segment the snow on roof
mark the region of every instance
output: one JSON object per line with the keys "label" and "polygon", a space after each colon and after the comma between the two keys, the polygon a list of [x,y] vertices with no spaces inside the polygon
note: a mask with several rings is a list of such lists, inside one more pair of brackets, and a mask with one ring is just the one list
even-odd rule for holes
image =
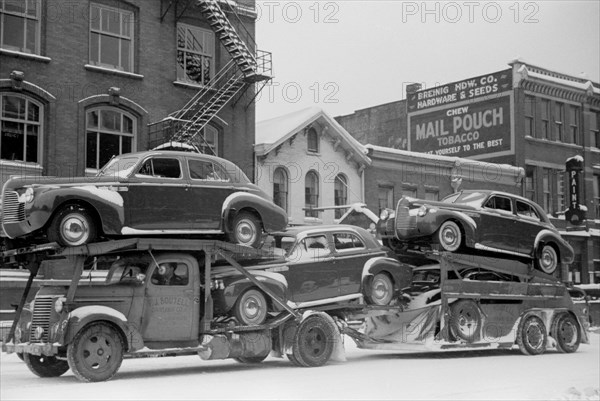
{"label": "snow on roof", "polygon": [[355,139],[332,117],[319,107],[310,107],[304,109],[271,119],[258,122],[256,126],[255,146],[262,146],[264,150],[263,154],[267,154],[289,138],[296,134],[315,121],[320,120],[334,129],[328,133],[333,135],[337,134],[347,145],[355,151],[356,156],[364,160],[365,162],[370,163],[370,159],[366,155],[366,148]]}

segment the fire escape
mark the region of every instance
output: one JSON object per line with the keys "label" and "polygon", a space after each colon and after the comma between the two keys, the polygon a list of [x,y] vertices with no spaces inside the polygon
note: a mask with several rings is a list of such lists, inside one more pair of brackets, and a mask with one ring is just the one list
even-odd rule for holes
{"label": "fire escape", "polygon": [[[189,6],[196,6],[208,22],[220,42],[232,58],[187,102],[183,108],[173,113],[161,121],[150,125],[149,140],[149,149],[170,142],[183,142],[207,152],[213,151],[204,137],[203,130],[210,121],[228,104],[234,106],[243,99],[245,93],[254,85],[255,89],[245,107],[247,109],[255,99],[257,95],[271,78],[272,62],[270,53],[256,49],[254,38],[246,29],[236,9],[238,3],[215,0],[169,1],[167,6],[163,7],[164,0],[160,7],[165,8],[162,13],[163,19],[171,7],[175,8],[176,19],[180,18]],[[236,20],[237,30],[223,9],[228,11],[229,15]],[[178,17],[178,7],[183,8]]]}

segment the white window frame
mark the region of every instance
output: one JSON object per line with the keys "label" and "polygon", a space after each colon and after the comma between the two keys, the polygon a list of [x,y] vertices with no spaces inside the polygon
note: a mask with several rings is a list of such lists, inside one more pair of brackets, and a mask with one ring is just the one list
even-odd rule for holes
{"label": "white window frame", "polygon": [[[0,48],[24,53],[40,55],[41,47],[40,45],[41,41],[41,0],[22,0],[27,1],[26,4],[25,12],[23,13],[12,11],[5,11],[5,3],[0,0],[0,26],[3,29],[0,29]],[[23,20],[23,47],[17,47],[4,44],[5,39],[4,35],[5,19],[6,14],[24,19]],[[35,49],[29,49],[25,47],[27,44],[27,21],[36,21],[35,38]],[[35,3],[37,4],[34,16],[27,13],[29,3]]]}
{"label": "white window frame", "polygon": [[[274,203],[283,208],[287,213],[289,208],[289,190],[290,186],[289,175],[287,170],[284,167],[280,166],[274,169],[273,176],[273,199]],[[283,201],[284,205],[280,205],[275,202],[275,183],[279,184],[283,184],[285,191],[279,191],[285,194]],[[281,172],[282,180],[283,178],[283,183],[279,182],[276,178],[277,172]]]}
{"label": "white window frame", "polygon": [[[318,172],[314,170],[310,170],[305,177],[304,189],[305,201],[305,217],[314,218],[319,218],[319,212],[307,209],[310,207],[317,208],[319,207],[319,197],[320,193],[319,182],[320,181]],[[314,203],[307,203],[306,198],[307,180],[310,175],[315,177],[314,188],[314,193],[311,194],[312,197],[314,197]]]}
{"label": "white window frame", "polygon": [[[176,52],[192,53],[203,58],[210,58],[210,68],[208,80],[204,79],[204,72],[202,70],[203,78],[200,82],[188,78],[185,65],[181,69],[176,61],[177,77],[177,82],[205,86],[205,82],[209,81],[214,77],[215,69],[216,46],[215,45],[215,33],[212,31],[195,26],[183,23],[177,23],[176,30]],[[193,50],[186,47],[180,47],[178,39],[180,27],[186,29],[186,39],[188,33],[193,34],[198,41],[198,36],[202,36],[205,50],[208,44],[210,48],[210,52]],[[182,77],[180,71],[183,71]]]}
{"label": "white window frame", "polygon": [[[123,154],[123,148],[122,137],[131,137],[131,152],[134,152],[136,148],[137,132],[137,118],[130,113],[120,108],[104,106],[97,107],[91,107],[85,111],[85,124],[84,128],[85,134],[84,140],[85,146],[85,161],[86,171],[90,172],[97,171],[104,166],[99,166],[100,154],[100,142],[99,138],[100,134],[116,135],[120,137],[119,146],[119,155]],[[120,113],[121,117],[121,127],[120,132],[107,129],[103,129],[101,126],[101,119],[100,115],[102,111],[108,111]],[[88,162],[87,158],[88,154],[87,143],[87,137],[89,132],[96,132],[96,154],[95,167],[88,167]],[[99,111],[98,127],[88,127],[88,115],[95,111]],[[132,120],[132,133],[123,132],[123,116],[126,116]]]}
{"label": "white window frame", "polygon": [[[24,144],[24,150],[23,159],[10,160],[8,159],[0,159],[5,161],[21,163],[32,163],[40,165],[42,164],[44,127],[44,105],[28,96],[12,92],[5,92],[0,94],[0,131],[3,121],[16,122],[14,123],[24,124],[24,134],[23,138]],[[25,120],[3,117],[2,112],[4,105],[4,98],[7,96],[21,98],[26,101]],[[34,125],[38,127],[38,137],[36,162],[26,161],[26,155],[27,149],[26,145],[27,137],[27,125]],[[30,102],[38,107],[39,111],[39,122],[27,120],[28,110]],[[2,144],[0,139],[0,155],[2,148]]]}
{"label": "white window frame", "polygon": [[[134,58],[135,36],[135,16],[132,11],[111,7],[97,3],[90,3],[89,19],[89,62],[91,65],[127,72],[133,73],[135,68],[134,64],[135,56]],[[118,38],[119,65],[113,65],[102,62],[101,57],[102,50],[101,43],[102,36]],[[120,33],[118,34],[102,30],[103,11],[118,12],[119,18]],[[128,59],[129,59],[129,69],[123,68],[123,58],[121,40],[128,40],[130,43]],[[98,53],[95,58],[98,60],[92,59],[92,48],[93,34],[99,34],[99,41],[97,45]],[[94,7],[98,9],[100,21],[98,22],[99,28],[93,28],[94,19],[93,14]],[[130,25],[129,30],[129,36],[123,33],[124,21],[129,21]]]}

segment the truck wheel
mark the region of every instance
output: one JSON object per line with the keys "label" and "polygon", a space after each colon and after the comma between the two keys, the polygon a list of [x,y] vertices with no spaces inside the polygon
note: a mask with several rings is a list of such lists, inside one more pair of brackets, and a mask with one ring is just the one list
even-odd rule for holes
{"label": "truck wheel", "polygon": [[89,382],[96,382],[109,380],[116,374],[122,362],[124,349],[123,339],[117,331],[109,325],[105,323],[100,322],[88,325],[79,332],[77,334],[71,344],[69,344],[67,355],[70,368],[79,380]]}
{"label": "truck wheel", "polygon": [[474,342],[478,340],[482,322],[482,315],[477,303],[471,300],[459,300],[451,305],[450,310],[450,332],[455,339],[460,339],[470,343]]}
{"label": "truck wheel", "polygon": [[66,246],[77,246],[86,244],[94,241],[97,236],[96,224],[90,213],[85,209],[75,205],[70,205],[60,210],[53,219],[47,231],[49,241],[53,242],[57,242],[61,245]]}
{"label": "truck wheel", "polygon": [[333,352],[335,333],[329,322],[321,316],[315,315],[309,317],[300,323],[293,344],[293,355],[300,365],[306,367],[316,367],[321,366],[328,362]]}
{"label": "truck wheel", "polygon": [[370,294],[367,298],[369,303],[375,305],[389,305],[392,300],[394,293],[394,286],[392,281],[390,277],[385,273],[377,273],[374,277],[371,283]]}
{"label": "truck wheel", "polygon": [[23,359],[30,371],[40,377],[59,377],[69,370],[69,366],[66,361],[58,359],[53,356],[38,356],[25,353],[23,355]]}
{"label": "truck wheel", "polygon": [[458,250],[462,243],[462,233],[459,226],[455,222],[451,221],[445,221],[439,228],[437,233],[438,241],[441,246],[443,250],[450,252],[454,252]]}
{"label": "truck wheel", "polygon": [[230,242],[251,247],[258,248],[261,242],[262,232],[262,226],[260,220],[252,213],[242,211],[236,215],[233,221],[232,230],[229,236]]}
{"label": "truck wheel", "polygon": [[268,305],[264,295],[259,291],[255,289],[249,289],[242,294],[238,299],[234,307],[234,315],[242,325],[260,325],[266,320],[268,308]]}
{"label": "truck wheel", "polygon": [[558,266],[559,262],[557,253],[553,246],[549,245],[544,245],[541,252],[540,257],[536,260],[536,264],[539,270],[547,274],[553,274],[556,270]]}
{"label": "truck wheel", "polygon": [[517,334],[517,343],[521,352],[526,355],[540,355],[545,351],[547,342],[547,334],[545,325],[541,319],[533,314],[524,319],[519,328]]}
{"label": "truck wheel", "polygon": [[555,320],[552,329],[552,335],[556,342],[557,351],[565,353],[574,353],[578,348],[581,341],[581,336],[578,322],[576,320],[572,315],[566,313],[558,316]]}
{"label": "truck wheel", "polygon": [[242,357],[234,358],[234,360],[240,363],[249,364],[257,364],[262,362],[267,358],[268,354],[263,356],[249,357]]}
{"label": "truck wheel", "polygon": [[301,364],[298,360],[294,355],[293,353],[291,354],[286,354],[287,358],[291,361],[294,366],[302,367],[306,367],[305,365]]}

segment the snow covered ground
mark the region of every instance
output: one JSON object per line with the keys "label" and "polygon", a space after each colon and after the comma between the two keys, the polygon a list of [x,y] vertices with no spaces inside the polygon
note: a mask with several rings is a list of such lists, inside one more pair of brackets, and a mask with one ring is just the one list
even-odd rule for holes
{"label": "snow covered ground", "polygon": [[362,400],[410,399],[435,400],[443,399],[462,400],[600,400],[600,333],[590,334],[591,343],[582,345],[575,354],[561,354],[551,350],[540,356],[524,356],[516,349],[509,351],[484,351],[406,354],[388,351],[370,351],[358,349],[350,339],[346,339],[346,362],[332,362],[321,368],[297,368],[285,359],[269,357],[261,365],[244,365],[231,360],[205,362],[194,356],[167,358],[125,360],[118,374],[109,382],[87,384],[79,382],[70,371],[60,378],[44,379],[34,376],[14,354],[0,356],[0,400],[159,400],[166,399],[187,400],[282,399],[307,400],[311,399]]}

